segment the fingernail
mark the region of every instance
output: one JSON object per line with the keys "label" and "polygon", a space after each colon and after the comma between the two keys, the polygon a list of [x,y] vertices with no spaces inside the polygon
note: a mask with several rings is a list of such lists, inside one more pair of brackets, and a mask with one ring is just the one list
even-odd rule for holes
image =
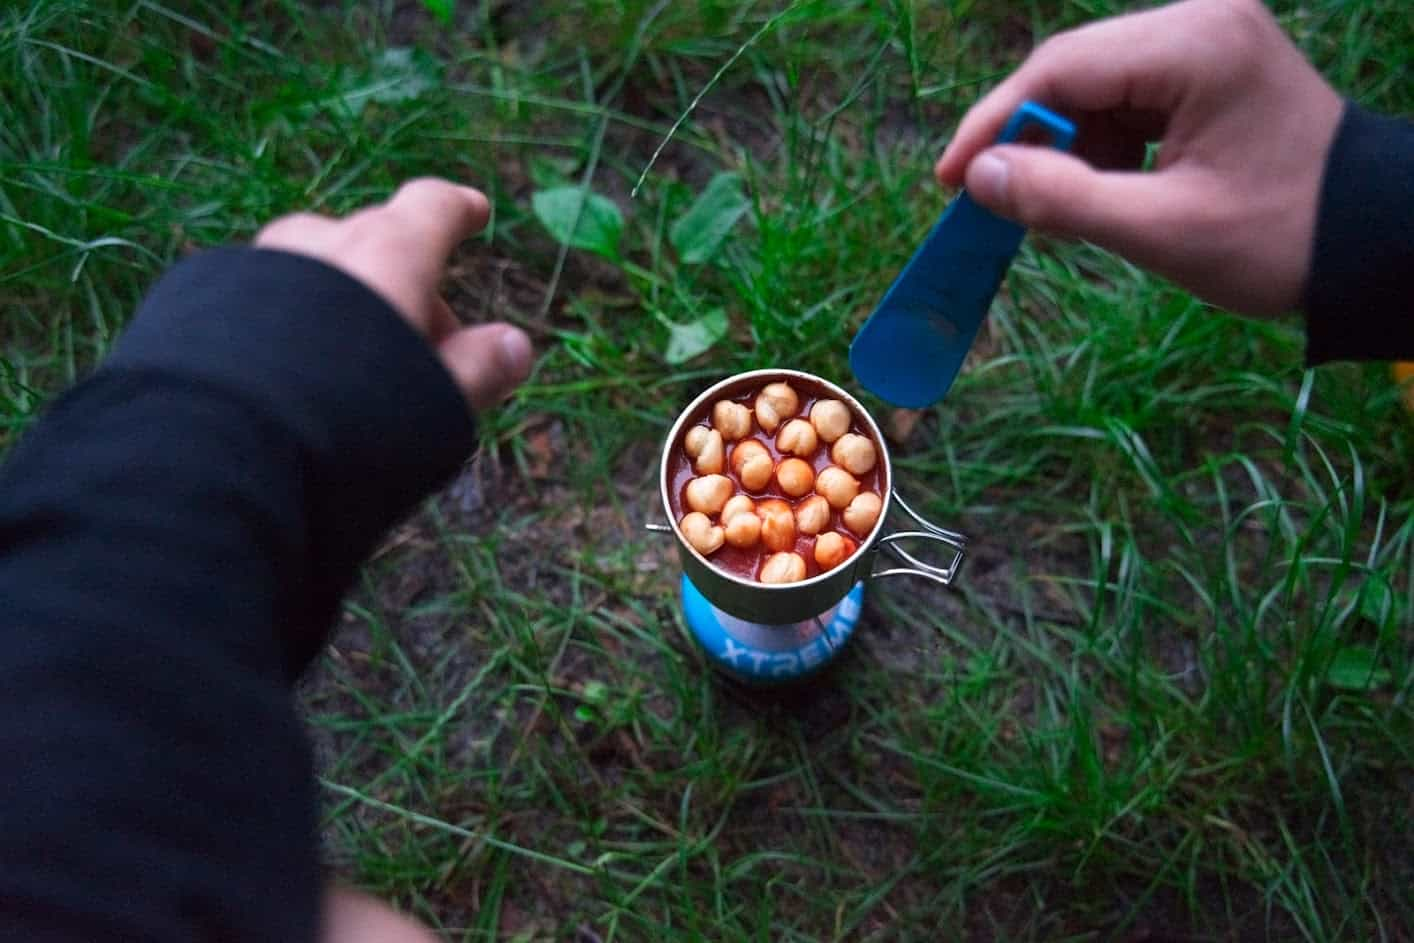
{"label": "fingernail", "polygon": [[507,376],[518,381],[528,375],[532,364],[533,352],[529,338],[519,329],[510,329],[502,332],[498,340],[498,357],[500,365]]}
{"label": "fingernail", "polygon": [[459,189],[470,198],[472,202],[480,205],[489,206],[489,199],[483,192],[476,188],[464,185],[458,185]]}
{"label": "fingernail", "polygon": [[1006,160],[993,154],[984,153],[973,160],[967,172],[966,179],[967,188],[977,200],[987,205],[1003,205],[1006,200],[1010,169]]}

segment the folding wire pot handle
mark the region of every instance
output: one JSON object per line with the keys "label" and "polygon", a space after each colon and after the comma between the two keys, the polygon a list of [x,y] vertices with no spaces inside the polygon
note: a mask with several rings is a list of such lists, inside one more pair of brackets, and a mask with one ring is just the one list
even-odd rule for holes
{"label": "folding wire pot handle", "polygon": [[[952,585],[965,558],[967,537],[926,520],[901,498],[893,485],[893,465],[884,439],[872,416],[847,391],[820,377],[799,371],[768,368],[728,377],[703,392],[681,412],[664,441],[659,470],[660,497],[667,523],[648,523],[648,530],[673,534],[685,574],[708,601],[728,614],[759,624],[784,625],[812,618],[838,604],[860,581],[895,576],[916,576],[944,586]],[[876,446],[882,466],[880,492],[883,503],[878,521],[851,558],[833,569],[794,584],[764,584],[720,570],[691,546],[675,525],[670,490],[672,455],[695,416],[702,415],[710,403],[777,381],[793,382],[844,401],[867,430]],[[887,534],[883,531],[891,508],[896,502],[917,528]],[[941,563],[929,563],[902,545],[915,543],[940,546],[944,552]],[[883,568],[875,568],[876,558],[882,553],[888,557]]]}
{"label": "folding wire pot handle", "polygon": [[[888,554],[904,565],[881,570],[875,569],[868,574],[868,580],[894,576],[918,576],[944,586],[950,586],[956,577],[965,559],[967,537],[957,532],[948,530],[930,522],[906,503],[896,489],[891,489],[891,499],[923,530],[895,532],[881,537],[877,542],[878,550]],[[940,544],[953,552],[946,566],[936,566],[919,559],[898,544],[908,539]]]}

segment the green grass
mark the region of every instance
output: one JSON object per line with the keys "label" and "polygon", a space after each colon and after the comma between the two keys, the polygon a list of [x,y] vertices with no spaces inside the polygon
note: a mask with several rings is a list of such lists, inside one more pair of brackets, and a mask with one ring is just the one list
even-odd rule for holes
{"label": "green grass", "polygon": [[[506,317],[528,328],[542,353],[534,376],[512,403],[483,419],[484,446],[466,478],[406,527],[367,570],[331,652],[302,692],[325,784],[327,858],[340,876],[389,896],[452,939],[1126,939],[1408,939],[1413,933],[1414,617],[1413,435],[1383,366],[1302,369],[1298,328],[1232,319],[1096,250],[1033,238],[1017,261],[969,371],[896,454],[905,490],[936,519],[971,534],[975,548],[956,593],[880,586],[855,646],[828,680],[785,696],[745,695],[721,684],[690,645],[676,609],[672,550],[641,529],[656,513],[652,462],[675,409],[711,379],[748,367],[789,364],[849,383],[844,347],[944,202],[927,171],[961,111],[1042,36],[1120,7],[1076,0],[1020,4],[625,2],[460,5],[450,28],[405,4],[27,2],[0,12],[0,446],[103,353],[159,270],[189,248],[249,237],[263,220],[298,207],[338,213],[386,195],[400,178],[431,172],[476,181],[495,197],[493,225],[455,261],[447,290],[467,318]],[[1414,114],[1414,29],[1400,0],[1280,6],[1285,25],[1339,88],[1386,112]],[[558,247],[530,212],[534,190],[581,181],[616,201],[626,219],[617,262]],[[753,204],[711,265],[683,265],[671,248],[671,226],[713,175],[739,173]],[[669,326],[723,310],[728,333],[702,356],[666,363]],[[675,124],[635,198],[628,195]]]}

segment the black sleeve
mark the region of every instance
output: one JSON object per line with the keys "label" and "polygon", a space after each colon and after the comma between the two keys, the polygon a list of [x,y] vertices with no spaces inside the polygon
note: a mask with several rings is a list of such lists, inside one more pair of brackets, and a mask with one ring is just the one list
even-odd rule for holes
{"label": "black sleeve", "polygon": [[1311,267],[1303,303],[1307,326],[1307,363],[1312,366],[1332,360],[1381,360],[1414,359],[1414,304],[1405,275],[1414,275],[1414,124],[1371,113],[1347,101],[1327,162],[1321,191]]}
{"label": "black sleeve", "polygon": [[30,940],[310,940],[315,935],[320,886],[311,762],[290,700],[290,684],[321,644],[356,567],[386,528],[456,469],[474,442],[473,425],[461,396],[429,347],[380,297],[349,276],[310,258],[259,250],[215,250],[180,264],[157,285],[107,363],[63,398],[15,448],[0,478],[0,938]]}

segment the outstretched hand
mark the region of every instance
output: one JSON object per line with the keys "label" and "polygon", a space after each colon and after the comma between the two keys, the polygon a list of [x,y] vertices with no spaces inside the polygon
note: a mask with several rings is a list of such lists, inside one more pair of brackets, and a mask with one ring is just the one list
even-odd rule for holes
{"label": "outstretched hand", "polygon": [[[935,168],[940,183],[965,186],[974,199],[993,211],[1039,229],[1092,241],[1175,281],[1212,302],[1247,314],[1274,314],[1298,305],[1309,267],[1323,167],[1341,115],[1342,100],[1305,59],[1258,0],[1189,0],[1166,7],[1101,21],[1051,38],[1035,50],[1022,66],[968,112]],[[1025,99],[1034,99],[1076,120],[1078,154],[1016,145],[990,146],[1013,111]],[[1140,172],[1149,142],[1160,142],[1153,172]]]}
{"label": "outstretched hand", "polygon": [[432,345],[473,409],[485,408],[505,397],[528,376],[532,363],[532,347],[525,333],[504,322],[463,328],[438,289],[451,251],[463,240],[482,230],[489,216],[489,201],[480,191],[434,178],[423,178],[404,183],[390,200],[339,220],[306,212],[283,217],[265,226],[254,240],[257,247],[279,249],[316,258],[348,273],[382,296]]}

